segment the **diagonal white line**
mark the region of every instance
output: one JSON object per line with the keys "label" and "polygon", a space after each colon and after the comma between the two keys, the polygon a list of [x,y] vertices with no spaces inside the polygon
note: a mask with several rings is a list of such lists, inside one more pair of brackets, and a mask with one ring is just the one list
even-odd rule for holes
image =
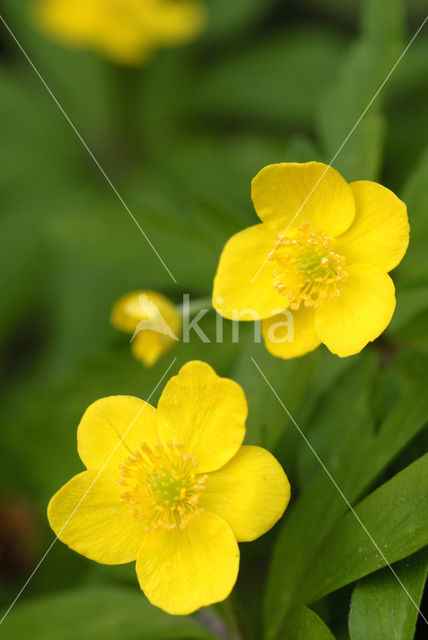
{"label": "diagonal white line", "polygon": [[253,357],[251,355],[251,360],[272,392],[299,432],[323,469],[339,493],[354,516],[361,526],[376,549],[399,583],[411,602],[414,606],[423,620],[428,626],[428,620],[424,615],[411,595],[408,591],[395,570],[388,561],[386,557],[368,530],[331,474],[322,460],[317,453],[308,439],[286,407],[277,393]]}
{"label": "diagonal white line", "polygon": [[146,400],[144,405],[139,411],[116,445],[111,453],[95,477],[58,533],[43,555],[22,587],[0,620],[0,625],[2,624],[30,582],[40,567],[59,538],[59,537],[74,515],[81,504],[90,491],[112,457],[122,442],[157,389],[177,359],[175,356],[174,358]]}
{"label": "diagonal white line", "polygon": [[427,15],[397,60],[360,116],[351,129],[314,186],[300,207],[291,220],[283,233],[279,237],[274,246],[264,261],[251,281],[251,285],[253,283],[279,244],[292,224],[303,208],[321,181],[328,170],[331,166],[367,112],[402,59],[428,20],[428,16]]}
{"label": "diagonal white line", "polygon": [[22,53],[51,97],[66,120],[92,159],[107,182],[149,245],[175,284],[177,284],[177,281],[153,244],[120,194],[86,142],[52,91],[31,59],[1,14],[0,19]]}

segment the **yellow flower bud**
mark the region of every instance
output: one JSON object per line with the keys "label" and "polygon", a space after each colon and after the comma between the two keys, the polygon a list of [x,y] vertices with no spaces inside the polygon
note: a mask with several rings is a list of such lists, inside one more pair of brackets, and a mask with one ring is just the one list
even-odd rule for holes
{"label": "yellow flower bud", "polygon": [[147,367],[153,366],[161,356],[168,352],[179,339],[182,321],[178,308],[167,298],[159,293],[151,291],[136,291],[124,295],[114,305],[111,315],[111,322],[114,327],[125,332],[132,334],[131,343],[131,349],[135,357]]}

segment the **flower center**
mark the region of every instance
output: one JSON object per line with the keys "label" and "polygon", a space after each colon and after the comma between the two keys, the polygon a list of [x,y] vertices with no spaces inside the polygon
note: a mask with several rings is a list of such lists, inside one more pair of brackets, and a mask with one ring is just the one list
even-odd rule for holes
{"label": "flower center", "polygon": [[310,231],[310,223],[304,222],[294,236],[281,238],[269,258],[276,265],[273,273],[275,278],[274,287],[289,300],[291,310],[298,310],[302,302],[307,307],[319,307],[328,296],[339,296],[338,282],[347,278],[348,275],[344,268],[346,264],[345,258],[333,251],[334,240],[320,230]]}
{"label": "flower center", "polygon": [[158,529],[173,529],[177,527],[185,529],[190,521],[204,511],[198,504],[208,476],[196,474],[197,464],[194,456],[184,453],[182,443],[168,442],[165,446],[157,441],[152,448],[145,442],[120,465],[120,479],[118,483],[124,490],[120,493],[120,500],[129,503],[131,512],[137,519],[143,521],[147,532]]}

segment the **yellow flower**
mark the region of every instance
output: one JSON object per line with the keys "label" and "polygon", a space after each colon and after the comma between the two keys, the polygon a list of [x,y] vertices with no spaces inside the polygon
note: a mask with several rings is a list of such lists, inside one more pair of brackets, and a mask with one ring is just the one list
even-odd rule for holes
{"label": "yellow flower", "polygon": [[[262,223],[239,232],[229,240],[223,251],[214,283],[213,305],[224,317],[232,319],[254,320],[255,314],[262,320],[262,330],[267,349],[276,356],[290,358],[305,354],[323,343],[334,353],[342,357],[357,353],[382,333],[390,322],[395,306],[395,289],[388,272],[398,265],[406,251],[409,239],[409,229],[406,206],[388,189],[374,182],[359,181],[348,184],[335,169],[318,162],[273,164],[262,169],[252,181],[252,200]],[[286,322],[280,310],[288,310]],[[290,324],[294,325],[294,336],[290,336]]]}
{"label": "yellow flower", "polygon": [[237,542],[254,540],[271,528],[282,515],[289,501],[290,489],[287,478],[277,460],[265,449],[254,446],[242,446],[248,405],[241,387],[231,380],[219,377],[209,365],[199,361],[188,362],[167,384],[156,408],[138,398],[126,396],[114,396],[98,400],[87,409],[78,427],[78,452],[87,470],[75,476],[54,495],[48,506],[48,516],[51,527],[60,539],[74,550],[95,561],[106,564],[121,564],[136,560],[136,571],[141,588],[152,603],[172,614],[188,614],[227,597],[236,581],[239,564],[239,548]]}
{"label": "yellow flower", "polygon": [[91,48],[120,63],[129,64],[137,64],[148,58],[155,49],[159,47],[179,44],[192,39],[201,31],[204,21],[204,12],[199,0],[37,0],[35,7],[35,19],[42,29],[57,39],[77,48]]}
{"label": "yellow flower", "polygon": [[111,323],[115,328],[132,334],[131,349],[135,357],[144,363],[148,367],[153,366],[161,356],[168,352],[179,338],[182,320],[178,309],[168,298],[156,292],[150,291],[135,291],[122,296],[114,305],[111,316]]}

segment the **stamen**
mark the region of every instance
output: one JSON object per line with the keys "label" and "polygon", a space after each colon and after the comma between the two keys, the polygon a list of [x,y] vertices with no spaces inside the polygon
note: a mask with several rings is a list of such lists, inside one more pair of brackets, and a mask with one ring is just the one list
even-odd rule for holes
{"label": "stamen", "polygon": [[341,293],[337,284],[348,277],[345,267],[346,259],[333,251],[334,240],[320,230],[310,231],[310,224],[305,222],[300,227],[294,237],[285,237],[280,239],[268,259],[276,265],[273,271],[274,279],[274,287],[289,300],[291,310],[298,310],[302,303],[309,308],[318,308],[329,296],[337,296]]}
{"label": "stamen", "polygon": [[126,490],[121,491],[120,500],[129,504],[131,515],[145,523],[145,532],[163,529],[171,530],[176,528],[185,529],[191,521],[204,511],[199,505],[199,500],[209,476],[197,474],[197,462],[194,456],[184,452],[183,444],[170,441],[164,446],[158,441],[151,447],[146,442],[141,443],[140,449],[135,451],[119,466],[120,476],[118,485]]}

